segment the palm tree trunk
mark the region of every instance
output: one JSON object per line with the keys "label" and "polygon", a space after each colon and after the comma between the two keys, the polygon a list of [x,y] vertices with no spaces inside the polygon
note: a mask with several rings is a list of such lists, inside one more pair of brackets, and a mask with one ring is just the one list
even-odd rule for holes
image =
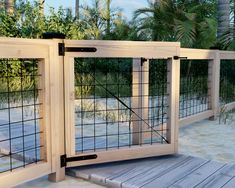
{"label": "palm tree trunk", "polygon": [[218,0],[218,23],[217,34],[217,38],[219,38],[227,31],[228,31],[230,23],[230,0]]}
{"label": "palm tree trunk", "polygon": [[39,0],[38,4],[39,3],[40,12],[43,16],[44,14],[44,6],[45,0]]}
{"label": "palm tree trunk", "polygon": [[0,9],[4,9],[4,1],[2,0],[0,0]]}
{"label": "palm tree trunk", "polygon": [[75,5],[75,14],[76,18],[80,19],[79,18],[79,0],[76,0]]}
{"label": "palm tree trunk", "polygon": [[111,14],[110,16],[111,12],[110,8],[111,2],[111,0],[107,0],[106,4],[107,8],[106,12],[107,10],[107,33],[109,36],[111,29]]}
{"label": "palm tree trunk", "polygon": [[8,15],[9,14],[13,14],[14,12],[15,0],[5,0],[5,9]]}

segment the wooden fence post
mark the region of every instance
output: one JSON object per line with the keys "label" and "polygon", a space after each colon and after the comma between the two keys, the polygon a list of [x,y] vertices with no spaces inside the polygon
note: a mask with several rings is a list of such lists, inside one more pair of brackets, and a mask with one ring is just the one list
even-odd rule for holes
{"label": "wooden fence post", "polygon": [[168,97],[168,109],[167,132],[166,138],[168,142],[172,144],[173,142],[175,149],[175,153],[179,152],[178,151],[178,135],[179,115],[179,109],[180,85],[180,61],[179,59],[169,58],[167,62],[167,70],[168,68],[167,75],[167,81],[168,85],[167,89]]}
{"label": "wooden fence post", "polygon": [[209,118],[211,119],[209,120],[216,120],[219,113],[220,104],[219,103],[220,82],[220,54],[219,50],[215,50],[214,55],[214,59],[209,61],[208,76],[209,74],[208,84],[209,92],[208,90],[209,98],[209,110],[210,108],[213,112],[213,116]]}
{"label": "wooden fence post", "polygon": [[52,134],[51,137],[52,149],[51,154],[52,152],[52,170],[54,173],[49,175],[49,180],[55,182],[61,181],[65,179],[65,167],[61,168],[61,165],[60,156],[65,154],[65,139],[64,116],[64,62],[64,58],[63,56],[59,56],[58,51],[58,44],[63,42],[64,41],[60,39],[54,39],[54,44],[51,48],[50,53],[50,81],[51,101],[50,105],[51,109],[51,123],[52,131],[51,129]]}
{"label": "wooden fence post", "polygon": [[[148,60],[144,60],[140,58],[137,58],[133,59],[133,64],[132,85],[132,106],[133,112],[134,110],[137,115],[133,114],[132,121],[133,128],[132,133],[133,131],[132,138],[133,142],[131,142],[135,145],[138,145],[143,143],[145,138],[149,135],[151,135],[150,129],[146,123],[148,123],[148,117],[149,95],[149,62]],[[149,131],[149,134],[147,134],[147,131]]]}

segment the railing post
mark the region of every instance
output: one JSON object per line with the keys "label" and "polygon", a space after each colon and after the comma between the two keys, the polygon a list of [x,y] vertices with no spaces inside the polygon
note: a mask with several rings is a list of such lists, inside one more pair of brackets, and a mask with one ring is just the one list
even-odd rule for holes
{"label": "railing post", "polygon": [[209,74],[208,82],[208,86],[209,102],[209,110],[210,108],[213,112],[213,116],[209,118],[211,119],[209,120],[216,120],[218,115],[220,106],[219,104],[219,100],[220,82],[220,54],[219,50],[215,50],[214,55],[214,59],[209,61],[208,76]]}
{"label": "railing post", "polygon": [[134,59],[133,60],[132,88],[132,106],[133,112],[134,110],[136,114],[132,114],[132,126],[133,124],[132,136],[133,144],[135,145],[139,145],[144,142],[144,140],[148,135],[147,133],[149,129],[148,125],[145,123],[148,123],[148,117],[149,95],[149,60],[144,60],[140,58],[136,58]]}
{"label": "railing post", "polygon": [[52,171],[55,173],[50,174],[48,180],[55,182],[61,181],[65,179],[65,167],[61,168],[61,162],[60,157],[65,154],[65,139],[64,116],[64,83],[63,85],[64,79],[64,56],[59,56],[58,51],[58,44],[64,41],[61,39],[53,39],[54,42],[52,47],[50,49],[50,96],[50,104],[51,120],[51,129],[52,136],[51,134],[52,152],[51,150],[52,158]]}
{"label": "railing post", "polygon": [[174,144],[175,152],[176,154],[178,151],[178,139],[179,111],[179,106],[180,86],[180,61],[179,59],[169,58],[167,62],[167,70],[168,68],[167,75],[167,81],[168,85],[167,89],[168,97],[168,108],[167,131],[166,139],[170,144]]}

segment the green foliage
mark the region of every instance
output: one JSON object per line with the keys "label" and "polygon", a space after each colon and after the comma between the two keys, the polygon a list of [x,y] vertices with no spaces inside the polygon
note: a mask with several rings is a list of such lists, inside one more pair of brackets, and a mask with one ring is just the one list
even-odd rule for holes
{"label": "green foliage", "polygon": [[[85,96],[91,96],[93,95],[101,97],[114,97],[107,91],[111,91],[114,96],[124,97],[131,96],[131,72],[132,68],[131,67],[132,63],[131,59],[118,59],[112,58],[108,59],[104,58],[100,58],[96,59],[92,58],[79,58],[74,60],[76,61],[75,65],[75,75],[76,97]],[[117,85],[120,84],[120,86]]]}
{"label": "green foliage", "polygon": [[231,110],[229,111],[226,107],[225,103],[221,105],[219,115],[219,121],[220,125],[221,123],[230,125],[231,124],[235,121],[235,110]]}
{"label": "green foliage", "polygon": [[220,94],[221,100],[225,102],[226,103],[233,102],[235,99],[235,83],[234,76],[235,66],[235,62],[232,60],[223,60],[222,62],[221,60],[220,77]]}
{"label": "green foliage", "polygon": [[[11,101],[9,102],[15,101],[19,101],[19,103],[22,99],[22,93],[18,91],[24,91],[23,94],[24,99],[30,98],[35,94],[27,91],[35,88],[33,87],[37,87],[38,82],[37,78],[33,79],[34,75],[37,75],[37,71],[36,64],[35,60],[25,60],[23,61],[15,59],[1,59],[0,68],[0,98],[1,102],[5,102],[9,100]],[[8,99],[8,92],[10,92],[12,96]]]}
{"label": "green foliage", "polygon": [[177,1],[165,0],[167,1],[161,1],[158,3],[153,3],[149,0],[149,7],[140,9],[136,11],[134,19],[136,19],[140,22],[138,27],[140,33],[147,33],[147,37],[149,40],[168,41],[180,41],[182,46],[185,47],[210,48],[208,47],[213,46],[216,41],[216,30],[215,3],[212,1],[201,1],[199,2],[195,0],[189,2],[181,0]]}

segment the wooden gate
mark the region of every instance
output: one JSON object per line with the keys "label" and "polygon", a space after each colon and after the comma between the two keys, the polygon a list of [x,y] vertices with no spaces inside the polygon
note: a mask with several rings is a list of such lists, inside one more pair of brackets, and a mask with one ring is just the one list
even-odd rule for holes
{"label": "wooden gate", "polygon": [[66,143],[66,155],[62,155],[62,166],[77,166],[123,160],[170,154],[176,153],[178,145],[178,120],[179,86],[179,62],[180,43],[142,42],[112,41],[66,41],[60,45],[61,53],[64,57],[65,99],[65,121]]}

